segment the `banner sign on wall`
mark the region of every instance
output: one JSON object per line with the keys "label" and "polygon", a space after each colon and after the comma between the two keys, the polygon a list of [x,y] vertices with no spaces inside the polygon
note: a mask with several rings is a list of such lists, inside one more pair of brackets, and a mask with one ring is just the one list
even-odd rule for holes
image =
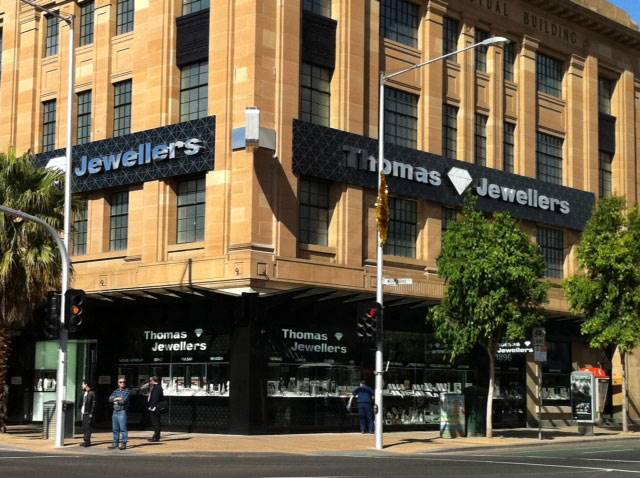
{"label": "banner sign on wall", "polygon": [[[460,161],[453,160],[425,152],[391,144],[385,144],[384,172],[388,177],[389,191],[403,196],[429,200],[451,207],[462,207],[464,192],[471,191],[477,195],[479,209],[486,212],[505,211],[520,219],[577,230],[583,230],[595,203],[595,196],[591,193]],[[295,174],[349,184],[371,189],[377,189],[377,140],[356,134],[295,120],[293,126],[293,166]]]}
{"label": "banner sign on wall", "polygon": [[[215,116],[198,119],[74,146],[72,150],[73,162],[73,192],[83,192],[127,185],[212,170],[214,166],[215,134]],[[65,149],[59,149],[37,155],[36,162],[39,166],[46,166],[51,159],[65,157]]]}

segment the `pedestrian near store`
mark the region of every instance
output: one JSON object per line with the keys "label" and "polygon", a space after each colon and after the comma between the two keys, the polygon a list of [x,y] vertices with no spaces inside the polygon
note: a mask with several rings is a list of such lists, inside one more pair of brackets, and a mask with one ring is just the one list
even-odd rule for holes
{"label": "pedestrian near store", "polygon": [[126,386],[126,378],[118,378],[118,388],[109,396],[109,402],[113,404],[112,426],[113,432],[113,445],[108,449],[116,449],[125,450],[127,446],[128,434],[127,411],[129,403],[129,391]]}
{"label": "pedestrian near store", "polygon": [[82,387],[84,391],[82,402],[81,410],[83,437],[83,442],[81,446],[88,448],[91,444],[92,426],[96,405],[95,394],[90,384],[83,380]]}
{"label": "pedestrian near store", "polygon": [[155,376],[151,376],[149,385],[150,389],[148,399],[147,408],[154,433],[151,439],[148,440],[151,442],[157,442],[160,440],[161,428],[161,408],[160,406],[164,399],[164,396],[159,377]]}
{"label": "pedestrian near store", "polygon": [[359,419],[360,419],[360,429],[361,433],[374,433],[373,408],[373,404],[374,390],[367,385],[365,381],[360,381],[360,385],[353,391],[348,403],[347,408],[350,409],[353,398],[355,397],[357,402]]}

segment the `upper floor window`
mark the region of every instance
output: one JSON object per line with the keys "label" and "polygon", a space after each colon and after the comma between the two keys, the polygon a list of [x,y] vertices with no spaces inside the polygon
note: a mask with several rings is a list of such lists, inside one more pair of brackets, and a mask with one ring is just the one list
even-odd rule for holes
{"label": "upper floor window", "polygon": [[614,87],[614,82],[610,79],[599,77],[598,82],[598,100],[599,112],[605,114],[610,115],[612,114],[611,103]]}
{"label": "upper floor window", "polygon": [[480,114],[476,114],[475,119],[475,161],[477,165],[486,166],[487,152],[487,116]]}
{"label": "upper floor window", "polygon": [[183,0],[182,7],[182,14],[185,15],[203,10],[210,8],[210,0]]}
{"label": "upper floor window", "polygon": [[205,177],[178,182],[177,191],[177,243],[184,243],[195,242],[204,240],[205,217],[205,198],[206,188]]}
{"label": "upper floor window", "polygon": [[331,16],[331,0],[304,0],[303,5],[304,12],[305,11],[311,12],[322,16],[329,17]]}
{"label": "upper floor window", "polygon": [[417,226],[417,205],[416,201],[390,197],[389,202],[390,218],[388,228],[388,238],[384,248],[384,254],[415,258],[416,254]]}
{"label": "upper floor window", "polygon": [[546,271],[545,276],[551,278],[556,278],[561,279],[563,276],[564,254],[564,239],[562,230],[555,229],[544,227],[538,227],[537,234],[538,244],[542,253],[546,267]]}
{"label": "upper floor window", "polygon": [[452,223],[457,221],[458,210],[453,208],[442,206],[441,226],[441,230],[443,233],[448,230]]}
{"label": "upper floor window", "polygon": [[51,100],[42,103],[42,109],[43,113],[42,118],[42,152],[51,151],[55,149],[56,131],[56,116],[57,104],[56,100]]}
{"label": "upper floor window", "polygon": [[448,54],[453,52],[458,49],[458,40],[460,32],[460,26],[458,20],[447,17],[445,16],[443,26],[443,54]]}
{"label": "upper floor window", "polygon": [[188,65],[181,68],[180,114],[180,121],[186,121],[206,117],[208,113],[208,61],[204,61]]}
{"label": "upper floor window", "polygon": [[46,16],[46,25],[45,48],[45,57],[46,57],[58,54],[59,44],[59,18],[52,16]]}
{"label": "upper floor window", "polygon": [[125,135],[131,133],[131,116],[132,94],[132,82],[130,79],[114,84],[114,110],[113,133],[114,137]]}
{"label": "upper floor window", "polygon": [[321,181],[304,178],[300,180],[299,213],[299,242],[306,244],[328,245],[328,232],[330,207],[329,198],[329,183]]}
{"label": "upper floor window", "polygon": [[399,90],[387,87],[385,93],[384,138],[386,142],[415,149],[417,145],[417,112],[418,96]]}
{"label": "upper floor window", "polygon": [[599,197],[612,197],[612,170],[613,154],[608,152],[600,151],[599,154]]}
{"label": "upper floor window", "polygon": [[515,73],[516,51],[515,45],[512,41],[503,46],[503,63],[504,79],[511,82],[515,81]]}
{"label": "upper floor window", "polygon": [[82,46],[92,44],[94,40],[94,23],[95,1],[88,1],[80,4],[80,20],[79,41],[79,45]]}
{"label": "upper floor window", "polygon": [[415,48],[418,44],[419,6],[407,0],[381,0],[381,14],[382,34],[384,38],[387,38]]}
{"label": "upper floor window", "polygon": [[[475,67],[477,71],[486,72],[487,70],[487,56],[488,46],[480,46],[475,49]],[[490,36],[489,32],[479,29],[475,29],[475,43],[479,43],[483,41],[488,39]]]}
{"label": "upper floor window", "polygon": [[330,118],[330,85],[332,73],[331,69],[326,68],[309,63],[302,63],[301,79],[300,84],[301,91],[300,104],[300,118],[301,120],[325,126],[329,126]]}
{"label": "upper floor window", "polygon": [[134,11],[135,9],[134,0],[117,0],[116,11],[116,35],[118,35],[133,31],[134,27]]}
{"label": "upper floor window", "polygon": [[504,130],[503,153],[504,153],[503,162],[504,170],[505,172],[514,173],[515,169],[515,124],[506,122],[504,124]]}
{"label": "upper floor window", "polygon": [[72,251],[73,255],[82,255],[86,254],[87,250],[88,216],[88,202],[85,198],[79,201],[77,209],[73,212],[73,222],[72,229],[73,233],[72,238]]}
{"label": "upper floor window", "polygon": [[91,141],[92,113],[92,91],[91,90],[83,92],[77,94],[77,129],[76,144],[84,144]]}
{"label": "upper floor window", "polygon": [[110,251],[126,250],[128,241],[128,225],[129,203],[129,195],[128,191],[114,193],[110,199]]}
{"label": "upper floor window", "polygon": [[536,157],[536,176],[539,180],[548,182],[553,184],[562,185],[562,148],[563,140],[557,137],[538,132],[537,134]]}
{"label": "upper floor window", "polygon": [[443,156],[449,159],[457,159],[457,120],[458,108],[451,105],[445,104],[443,108],[443,141],[442,139],[443,147]]}
{"label": "upper floor window", "polygon": [[536,66],[537,70],[537,91],[558,97],[562,96],[563,62],[540,53],[538,53]]}

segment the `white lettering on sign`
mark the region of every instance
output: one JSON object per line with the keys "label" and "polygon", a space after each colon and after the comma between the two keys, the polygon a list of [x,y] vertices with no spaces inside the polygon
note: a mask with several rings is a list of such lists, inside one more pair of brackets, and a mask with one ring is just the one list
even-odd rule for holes
{"label": "white lettering on sign", "polygon": [[[290,347],[292,351],[301,352],[328,353],[335,353],[346,354],[348,351],[348,347],[343,345],[331,345],[327,343],[329,339],[329,334],[317,332],[308,332],[298,331],[287,328],[281,329],[284,339],[295,340]],[[340,332],[336,332],[333,336],[338,342],[341,341],[344,335]],[[321,343],[308,343],[298,342],[302,340]]]}
{"label": "white lettering on sign", "polygon": [[[205,342],[191,342],[187,341],[188,335],[187,331],[179,331],[157,332],[148,330],[144,330],[144,336],[145,340],[155,341],[154,342],[151,348],[151,352],[168,352],[191,351],[206,351],[209,345]],[[202,329],[196,329],[196,334],[198,338],[202,333]],[[172,342],[166,343],[160,341],[177,341],[178,342]]]}

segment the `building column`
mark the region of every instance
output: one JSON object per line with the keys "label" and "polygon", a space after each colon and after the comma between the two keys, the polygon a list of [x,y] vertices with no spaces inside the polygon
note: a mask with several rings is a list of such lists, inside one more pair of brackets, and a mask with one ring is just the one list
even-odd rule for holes
{"label": "building column", "polygon": [[584,110],[582,102],[584,95],[584,76],[585,60],[577,55],[572,55],[570,59],[566,82],[566,88],[567,94],[565,110],[566,112],[566,137],[567,149],[566,166],[563,171],[564,179],[563,183],[567,186],[580,189],[584,187],[582,178],[584,177],[583,170],[585,164],[584,160],[583,139],[585,123]]}
{"label": "building column", "polygon": [[18,14],[18,42],[19,48],[17,62],[19,66],[16,109],[14,113],[14,119],[16,126],[15,140],[16,152],[22,154],[33,147],[37,148],[35,152],[39,152],[41,141],[37,134],[42,131],[39,122],[39,116],[41,112],[38,95],[40,78],[42,50],[40,30],[44,21],[44,17],[34,13],[34,9],[30,9],[25,12]]}
{"label": "building column", "polygon": [[115,22],[111,15],[112,7],[108,2],[102,5],[96,5],[95,12],[93,90],[92,140],[98,140],[105,139],[111,136],[113,117],[113,92],[111,78],[112,46],[111,37]]}
{"label": "building column", "polygon": [[588,56],[584,62],[582,99],[581,103],[582,123],[580,126],[582,132],[583,148],[583,155],[582,164],[583,170],[581,175],[583,182],[582,186],[585,190],[593,192],[597,194],[599,187],[599,122],[598,99],[598,59],[594,56]]}
{"label": "building column", "polygon": [[613,166],[613,194],[629,198],[636,198],[637,188],[636,182],[635,133],[635,85],[633,72],[626,70],[622,74],[615,89],[612,114],[616,117],[616,153]]}
{"label": "building column", "polygon": [[504,91],[503,47],[493,46],[488,48],[487,59],[487,68],[489,76],[489,89],[488,94],[489,114],[487,128],[487,166],[495,169],[504,170],[504,112],[505,108]]}
{"label": "building column", "polygon": [[[475,150],[474,145],[476,102],[476,95],[475,52],[473,49],[457,55],[458,61],[460,65],[460,85],[459,89],[460,99],[460,106],[458,114],[458,149],[457,154],[458,160],[474,163],[474,154]],[[461,27],[460,39],[458,45],[459,49],[472,45],[475,41],[475,19],[471,18],[464,18]]]}
{"label": "building column", "polygon": [[536,112],[537,102],[536,69],[536,54],[539,43],[537,39],[524,35],[518,63],[518,80],[519,84],[518,99],[518,121],[515,158],[516,162],[515,167],[516,174],[536,178],[536,144],[537,116]]}

